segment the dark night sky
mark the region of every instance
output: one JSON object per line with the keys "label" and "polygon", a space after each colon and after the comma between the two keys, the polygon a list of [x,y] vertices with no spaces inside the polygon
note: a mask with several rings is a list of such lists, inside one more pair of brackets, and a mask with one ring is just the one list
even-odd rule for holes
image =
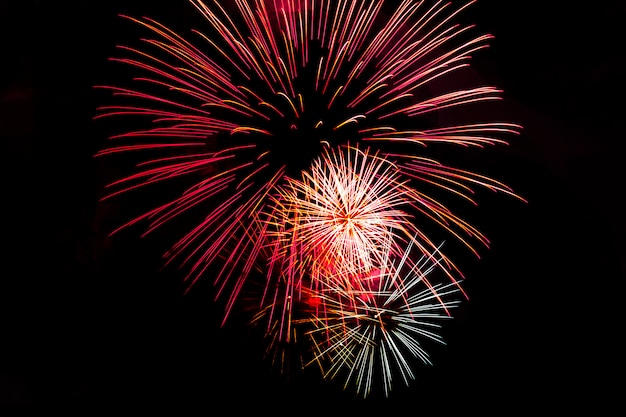
{"label": "dark night sky", "polygon": [[469,16],[482,30],[496,35],[491,48],[476,56],[475,67],[484,79],[504,89],[507,110],[524,128],[522,136],[505,149],[494,151],[496,175],[530,201],[526,205],[505,197],[485,195],[475,224],[493,241],[481,261],[469,261],[467,288],[471,299],[448,329],[448,346],[434,351],[435,366],[418,370],[418,380],[407,389],[399,387],[388,400],[361,401],[340,387],[309,376],[280,379],[260,358],[261,351],[236,324],[219,328],[219,309],[202,289],[183,298],[175,272],[159,272],[161,242],[139,240],[132,232],[115,239],[106,239],[107,217],[120,207],[97,205],[103,170],[91,157],[104,140],[101,126],[90,120],[101,98],[91,86],[108,81],[106,60],[116,44],[136,40],[117,13],[151,16],[184,28],[186,18],[197,28],[201,22],[184,0],[163,2],[158,6],[149,1],[0,1],[0,29],[4,75],[0,81],[0,134],[2,149],[4,271],[0,288],[0,416],[50,415],[53,410],[87,416],[130,410],[142,415],[168,407],[178,416],[223,414],[221,410],[293,413],[312,411],[327,414],[398,412],[470,412],[509,415],[512,411],[565,413],[575,410],[594,410],[590,415],[607,415],[607,409],[623,410],[623,346],[621,341],[626,260],[625,234],[623,97],[626,76],[623,26],[626,19],[626,7],[620,1],[562,2],[479,0]]}

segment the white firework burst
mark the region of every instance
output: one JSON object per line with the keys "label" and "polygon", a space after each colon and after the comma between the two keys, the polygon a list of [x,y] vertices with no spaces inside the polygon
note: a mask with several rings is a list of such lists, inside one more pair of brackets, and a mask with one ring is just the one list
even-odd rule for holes
{"label": "white firework burst", "polygon": [[309,364],[317,363],[321,368],[326,378],[333,379],[340,375],[345,375],[345,388],[353,384],[358,394],[367,397],[376,383],[381,383],[386,397],[390,393],[394,379],[398,377],[407,385],[415,378],[414,367],[416,362],[431,365],[431,360],[425,345],[428,341],[445,344],[440,332],[443,320],[451,318],[450,309],[458,305],[459,301],[455,296],[460,292],[458,286],[448,281],[444,284],[433,284],[431,278],[425,278],[438,270],[441,259],[438,250],[414,263],[410,261],[411,243],[409,243],[403,256],[395,260],[388,256],[380,268],[362,279],[364,289],[356,293],[352,290],[330,288],[325,292],[320,292],[320,303],[324,305],[324,313],[314,317],[313,322],[316,328],[308,333],[314,344],[314,358]]}

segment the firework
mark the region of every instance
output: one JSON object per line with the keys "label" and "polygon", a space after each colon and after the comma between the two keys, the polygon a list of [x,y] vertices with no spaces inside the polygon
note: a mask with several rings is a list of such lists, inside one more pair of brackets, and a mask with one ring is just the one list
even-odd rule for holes
{"label": "firework", "polygon": [[[133,171],[108,185],[104,200],[138,189],[154,190],[163,200],[119,227],[116,231],[139,223],[146,226],[146,235],[186,215],[192,222],[166,254],[166,264],[176,262],[185,269],[189,289],[201,276],[212,276],[219,297],[226,297],[225,321],[250,275],[264,274],[268,285],[287,279],[287,292],[297,290],[304,276],[317,283],[322,272],[328,278],[331,264],[342,279],[360,269],[366,274],[386,255],[376,248],[390,236],[415,235],[413,241],[425,256],[438,248],[421,225],[429,222],[439,226],[477,253],[477,246],[489,244],[486,238],[445,204],[436,190],[472,201],[475,186],[516,196],[510,188],[494,179],[446,164],[425,154],[428,144],[446,144],[475,147],[507,143],[502,137],[519,134],[519,125],[488,120],[439,127],[432,117],[447,109],[501,100],[501,92],[494,87],[476,86],[433,95],[428,87],[467,66],[472,54],[488,46],[489,35],[472,35],[473,27],[455,24],[456,15],[473,2],[456,9],[443,2],[428,3],[405,0],[392,8],[382,1],[314,0],[241,0],[209,3],[189,1],[207,22],[206,30],[194,32],[193,42],[151,18],[123,17],[143,27],[149,35],[139,47],[120,46],[120,56],[111,60],[130,66],[136,73],[132,87],[100,86],[113,94],[119,104],[99,107],[96,118],[127,117],[137,120],[137,127],[111,137],[113,143],[96,155],[137,158]],[[322,200],[332,198],[330,189],[336,186],[342,199],[377,205],[364,207],[374,216],[361,219],[363,234],[355,235],[346,221],[336,233],[325,235],[329,223],[310,223],[324,218]],[[351,161],[340,154],[323,154],[346,144],[374,146],[376,156]],[[462,275],[452,260],[441,253],[441,265],[453,282]],[[345,178],[313,188],[315,181],[330,181],[334,174]],[[363,174],[347,173],[346,168],[362,170]],[[411,221],[399,207],[405,203]],[[288,213],[301,213],[298,222]],[[311,189],[326,194],[307,195]],[[276,219],[288,219],[279,227]]]}
{"label": "firework", "polygon": [[[409,215],[402,209],[411,205],[412,190],[400,181],[399,174],[394,165],[385,160],[360,149],[346,146],[338,149],[326,149],[313,163],[310,169],[302,172],[301,179],[287,178],[286,183],[278,188],[277,196],[273,196],[266,222],[276,225],[275,237],[269,232],[265,235],[274,239],[283,250],[282,261],[284,270],[289,269],[289,265],[305,265],[306,272],[312,277],[322,276],[329,280],[370,271],[374,264],[379,263],[385,244],[396,237],[398,241],[405,237],[403,232],[414,228]],[[286,254],[290,247],[295,249]],[[347,282],[338,282],[340,286]]]}
{"label": "firework", "polygon": [[[445,345],[441,332],[443,322],[452,318],[451,311],[460,303],[461,293],[458,283],[449,282],[442,268],[441,245],[428,255],[423,255],[421,250],[415,250],[416,239],[410,240],[403,253],[397,254],[397,242],[387,238],[379,256],[367,272],[341,268],[332,280],[324,280],[313,286],[300,285],[297,290],[287,291],[288,280],[278,280],[276,285],[282,287],[259,308],[257,299],[253,296],[252,303],[256,306],[252,325],[263,327],[267,343],[266,358],[284,374],[291,374],[292,369],[303,370],[309,367],[319,368],[324,378],[332,380],[344,377],[344,390],[352,386],[361,397],[366,398],[376,389],[381,389],[387,398],[398,379],[407,386],[416,378],[414,370],[419,365],[431,365],[429,343]],[[285,314],[277,315],[276,311],[282,309]]]}
{"label": "firework", "polygon": [[322,156],[313,162],[311,169],[303,172],[301,180],[289,178],[282,196],[285,202],[277,212],[291,217],[292,227],[288,230],[302,248],[299,252],[303,258],[312,259],[314,264],[325,269],[320,273],[329,277],[346,274],[324,268],[339,265],[350,275],[369,271],[382,255],[383,245],[392,239],[393,235],[412,227],[412,219],[402,208],[410,206],[412,191],[400,178],[398,170],[386,160],[356,148],[346,147],[337,151],[325,150]]}
{"label": "firework", "polygon": [[366,283],[365,289],[358,291],[334,287],[320,293],[321,301],[325,306],[324,315],[315,315],[312,320],[317,329],[308,332],[315,346],[313,363],[319,364],[327,378],[335,378],[341,374],[345,375],[345,386],[354,385],[358,394],[367,397],[375,386],[382,386],[385,396],[389,395],[395,378],[399,377],[406,386],[415,379],[413,359],[425,364],[431,364],[428,352],[424,345],[427,340],[444,345],[444,341],[439,332],[442,321],[451,318],[450,310],[458,304],[459,299],[454,299],[454,295],[459,293],[459,288],[452,283],[434,284],[425,279],[439,269],[441,259],[439,252],[435,251],[428,256],[422,255],[420,260],[409,266],[412,241],[401,258],[385,258],[382,264],[363,279]]}
{"label": "firework", "polygon": [[261,304],[267,296],[273,311],[279,305],[273,300],[284,299],[281,309],[269,313],[269,323],[276,326],[272,318],[276,315],[280,317],[279,335],[284,333],[288,343],[291,334],[290,330],[292,303],[300,297],[303,289],[314,294],[321,288],[344,288],[347,292],[356,294],[366,289],[367,281],[360,278],[368,275],[389,256],[401,256],[408,241],[420,248],[423,255],[433,245],[414,223],[414,219],[407,212],[420,197],[403,181],[398,168],[392,163],[366,150],[346,145],[336,149],[325,149],[308,170],[302,172],[301,179],[288,178],[270,198],[271,203],[262,224],[274,226],[266,229],[264,236],[268,241],[270,270],[279,271],[279,286],[269,282],[268,288],[274,288],[276,292],[264,293]]}
{"label": "firework", "polygon": [[[440,332],[443,322],[451,318],[451,311],[460,301],[460,288],[446,278],[444,283],[436,282],[441,270],[441,253],[437,249],[427,256],[418,251],[419,261],[414,261],[413,240],[407,245],[403,254],[392,256],[392,241],[388,241],[386,255],[378,259],[381,263],[367,273],[362,273],[355,277],[361,282],[358,290],[352,285],[342,286],[334,282],[329,285],[321,284],[314,291],[304,287],[289,303],[297,314],[293,319],[289,328],[290,336],[288,341],[281,337],[281,321],[276,319],[266,330],[265,336],[268,340],[267,354],[282,372],[295,365],[303,369],[312,366],[319,368],[325,378],[333,380],[344,376],[344,389],[353,386],[358,394],[365,398],[376,388],[382,389],[385,396],[389,395],[397,378],[407,386],[415,377],[414,369],[420,364],[432,365],[427,344],[446,344]],[[255,314],[254,324],[271,316],[272,303]],[[283,299],[273,299],[274,303],[282,304]]]}

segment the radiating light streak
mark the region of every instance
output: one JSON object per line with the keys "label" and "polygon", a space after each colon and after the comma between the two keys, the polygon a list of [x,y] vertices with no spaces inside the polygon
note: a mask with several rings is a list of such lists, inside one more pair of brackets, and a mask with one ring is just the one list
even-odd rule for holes
{"label": "radiating light streak", "polygon": [[[437,226],[476,253],[490,241],[443,198],[449,196],[477,205],[475,186],[521,199],[510,187],[485,175],[455,167],[428,156],[429,145],[440,144],[477,148],[508,143],[503,135],[518,135],[522,126],[496,120],[433,125],[429,117],[447,110],[502,100],[502,90],[491,86],[457,89],[433,95],[427,90],[431,83],[453,77],[467,67],[472,54],[487,47],[492,35],[473,35],[474,26],[454,24],[455,17],[474,1],[453,9],[449,3],[403,0],[388,12],[384,1],[316,0],[238,0],[231,2],[189,0],[207,23],[207,30],[192,30],[199,42],[194,43],[152,19],[123,17],[150,32],[138,48],[119,46],[120,57],[110,59],[139,72],[133,80],[143,89],[104,86],[120,104],[99,107],[96,118],[136,116],[152,123],[110,136],[115,143],[97,153],[97,157],[126,155],[137,158],[136,171],[109,183],[104,199],[172,180],[188,180],[179,193],[115,230],[144,222],[147,234],[183,215],[205,211],[166,254],[166,265],[175,259],[188,269],[184,279],[191,285],[210,270],[219,295],[226,298],[225,321],[251,274],[259,272],[266,286],[260,305],[281,299],[272,309],[279,341],[291,337],[296,319],[292,314],[299,293],[328,287],[332,283],[354,293],[364,290],[356,277],[366,276],[385,255],[383,248],[390,244],[390,256],[397,256],[406,244],[425,256],[434,252],[436,238],[426,232],[425,221]],[[461,272],[449,255],[440,254],[439,267],[461,294]],[[392,363],[397,352],[392,342],[384,338],[386,356]],[[437,285],[429,286],[436,300]]]}
{"label": "radiating light streak", "polygon": [[429,342],[446,344],[440,333],[441,322],[451,318],[450,310],[458,305],[458,287],[448,282],[443,284],[432,284],[437,279],[431,276],[439,270],[441,260],[437,249],[429,255],[423,255],[418,262],[411,262],[412,245],[408,244],[403,255],[396,257],[385,256],[378,268],[374,271],[367,286],[358,291],[333,286],[319,292],[320,303],[325,306],[324,314],[312,315],[311,322],[315,328],[306,332],[313,342],[313,357],[306,366],[315,364],[321,368],[326,378],[333,379],[344,376],[344,389],[353,385],[359,395],[368,397],[374,388],[381,388],[385,396],[389,394],[397,377],[407,386],[415,377],[414,369],[418,362],[432,365],[426,346]]}

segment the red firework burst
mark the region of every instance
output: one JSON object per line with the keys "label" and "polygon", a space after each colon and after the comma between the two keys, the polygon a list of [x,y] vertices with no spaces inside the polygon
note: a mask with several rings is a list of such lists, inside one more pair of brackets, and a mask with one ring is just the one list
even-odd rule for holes
{"label": "red firework burst", "polygon": [[[434,125],[431,117],[442,110],[502,99],[500,89],[481,86],[432,95],[427,86],[466,67],[473,53],[487,47],[490,35],[471,35],[473,27],[455,24],[456,15],[473,2],[456,9],[443,2],[428,3],[405,0],[390,9],[384,1],[312,0],[236,0],[228,10],[224,4],[189,1],[207,22],[206,31],[197,31],[193,42],[154,20],[123,16],[146,29],[149,35],[138,48],[119,47],[124,56],[112,60],[130,66],[137,74],[132,87],[100,86],[113,94],[119,104],[99,107],[97,118],[130,116],[150,123],[112,137],[113,144],[98,153],[98,157],[132,153],[139,160],[133,171],[108,185],[106,199],[140,188],[175,183],[179,191],[121,226],[118,230],[143,222],[147,234],[185,214],[194,221],[167,253],[166,263],[177,261],[186,268],[189,288],[211,268],[219,295],[227,298],[225,321],[250,274],[259,270],[269,283],[275,283],[278,276],[291,280],[329,273],[329,265],[341,265],[341,278],[380,260],[377,240],[398,236],[397,229],[417,243],[424,255],[437,248],[418,222],[426,220],[442,227],[477,254],[476,245],[487,245],[487,238],[426,189],[442,190],[471,201],[475,186],[516,196],[510,188],[487,176],[450,166],[424,154],[427,144],[447,144],[474,147],[507,143],[502,136],[519,133],[520,126],[506,122],[483,121],[445,126]],[[332,188],[354,203],[368,200],[390,212],[361,219],[358,227],[347,219],[347,206],[323,207],[310,205],[332,196]],[[343,170],[343,180],[330,179],[346,166],[347,159],[322,152],[350,143],[376,148],[376,157],[349,167],[364,172],[358,175]],[[344,222],[332,230],[327,221],[317,230],[311,221],[329,216],[322,210],[343,210]],[[289,232],[286,245],[277,228],[276,219],[288,219],[296,211],[302,215]],[[448,255],[442,257],[446,272],[454,281],[460,272]],[[306,195],[311,190],[325,190],[323,195]],[[318,181],[330,181],[317,188],[311,186]],[[406,217],[397,206],[407,205]]]}

